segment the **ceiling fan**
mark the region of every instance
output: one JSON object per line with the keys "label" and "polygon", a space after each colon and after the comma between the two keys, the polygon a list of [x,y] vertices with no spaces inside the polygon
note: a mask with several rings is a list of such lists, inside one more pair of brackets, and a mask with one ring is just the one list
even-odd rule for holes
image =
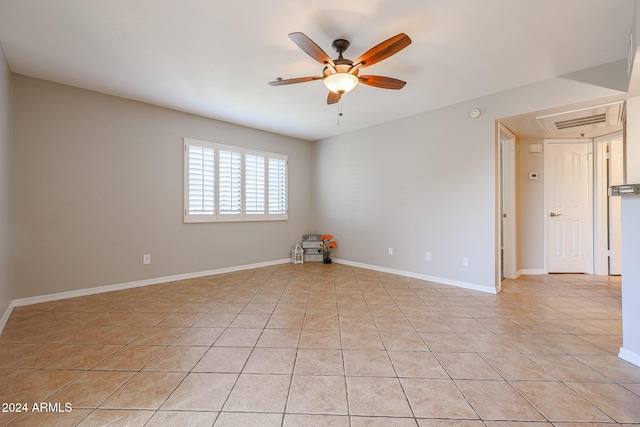
{"label": "ceiling fan", "polygon": [[399,52],[411,43],[411,39],[406,34],[401,33],[382,42],[372,48],[353,61],[343,58],[343,54],[350,45],[349,41],[342,39],[335,40],[332,44],[333,49],[339,54],[338,58],[333,60],[315,43],[311,39],[301,32],[295,32],[288,35],[297,46],[314,59],[325,66],[322,76],[315,76],[286,79],[279,78],[275,81],[269,82],[271,86],[285,85],[319,80],[323,80],[325,85],[329,90],[327,104],[334,104],[338,102],[343,94],[348,92],[354,88],[360,83],[379,88],[398,90],[405,86],[406,82],[390,77],[371,75],[359,75],[360,69],[367,67],[383,60]]}

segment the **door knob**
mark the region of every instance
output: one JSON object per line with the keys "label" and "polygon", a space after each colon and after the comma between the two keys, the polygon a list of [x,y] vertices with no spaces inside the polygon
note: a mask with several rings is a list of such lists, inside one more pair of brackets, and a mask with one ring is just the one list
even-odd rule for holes
{"label": "door knob", "polygon": [[561,214],[557,214],[553,212],[552,211],[549,215],[551,216],[549,217],[557,217],[563,215]]}

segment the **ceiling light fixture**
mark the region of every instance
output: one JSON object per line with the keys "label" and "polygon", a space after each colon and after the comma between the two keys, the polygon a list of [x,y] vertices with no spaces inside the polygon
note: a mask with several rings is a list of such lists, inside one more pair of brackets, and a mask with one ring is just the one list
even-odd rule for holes
{"label": "ceiling light fixture", "polygon": [[324,82],[325,85],[331,92],[343,94],[348,92],[355,88],[359,82],[358,78],[354,75],[349,73],[340,72],[333,74],[326,76]]}

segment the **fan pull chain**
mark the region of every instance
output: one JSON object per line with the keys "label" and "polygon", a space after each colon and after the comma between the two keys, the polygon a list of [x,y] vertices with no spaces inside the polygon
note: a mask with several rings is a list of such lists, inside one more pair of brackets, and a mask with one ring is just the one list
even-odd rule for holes
{"label": "fan pull chain", "polygon": [[338,102],[338,107],[337,105],[338,110],[337,119],[337,125],[340,125],[340,117],[343,116],[342,109],[342,102],[341,98]]}

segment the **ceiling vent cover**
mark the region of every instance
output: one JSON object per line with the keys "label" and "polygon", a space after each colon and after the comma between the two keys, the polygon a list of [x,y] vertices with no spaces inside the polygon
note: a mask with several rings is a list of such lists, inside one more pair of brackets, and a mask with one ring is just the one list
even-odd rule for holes
{"label": "ceiling vent cover", "polygon": [[577,135],[594,131],[599,128],[606,128],[612,126],[616,126],[621,124],[624,116],[624,105],[621,101],[608,104],[586,108],[538,117],[537,118],[545,129],[548,135],[554,135],[559,133]]}
{"label": "ceiling vent cover", "polygon": [[557,121],[555,123],[556,128],[559,130],[567,129],[577,127],[602,123],[606,123],[606,113],[599,114],[572,119]]}

